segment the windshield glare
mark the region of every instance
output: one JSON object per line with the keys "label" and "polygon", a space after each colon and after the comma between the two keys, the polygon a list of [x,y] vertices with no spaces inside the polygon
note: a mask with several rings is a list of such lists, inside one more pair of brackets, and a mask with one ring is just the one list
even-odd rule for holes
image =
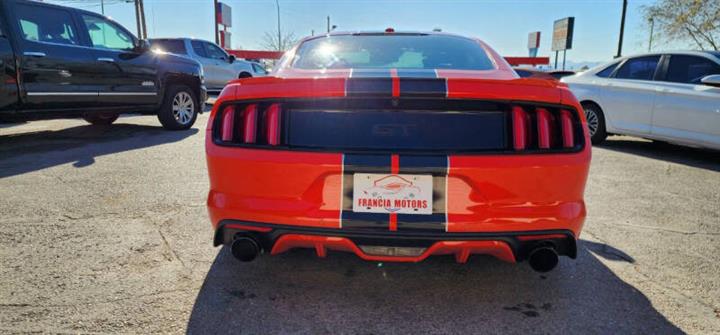
{"label": "windshield glare", "polygon": [[292,67],[302,69],[374,68],[437,69],[485,70],[494,69],[494,65],[484,50],[478,42],[467,38],[443,35],[424,35],[420,34],[406,35],[371,35],[359,35],[337,35],[318,38],[306,41],[298,48]]}

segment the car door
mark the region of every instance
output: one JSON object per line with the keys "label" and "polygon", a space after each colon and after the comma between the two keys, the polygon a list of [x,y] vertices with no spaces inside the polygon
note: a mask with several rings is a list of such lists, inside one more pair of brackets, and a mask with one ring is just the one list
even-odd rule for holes
{"label": "car door", "polygon": [[203,41],[197,40],[191,40],[190,42],[192,51],[196,55],[195,59],[202,65],[204,73],[206,86],[211,90],[216,90],[222,88],[224,85],[222,74],[216,64],[216,60],[209,57]]}
{"label": "car door", "polygon": [[613,79],[605,81],[601,84],[605,89],[603,96],[604,103],[602,107],[609,122],[613,124],[614,128],[618,129],[625,133],[637,135],[649,135],[651,130],[653,106],[656,94],[654,80],[661,55],[650,55],[626,59],[613,74]]}
{"label": "car door", "polygon": [[720,147],[720,88],[701,84],[700,80],[707,75],[720,74],[720,64],[712,59],[700,56],[675,54],[667,56],[667,67],[658,83],[659,94],[656,99],[652,130],[653,135],[670,140],[698,144],[713,144]]}
{"label": "car door", "polygon": [[[16,73],[14,53],[5,24],[4,18],[0,14],[0,84],[2,88],[0,88],[0,111],[5,110],[10,110],[15,106],[18,101],[18,84],[16,78]],[[0,4],[0,11],[2,8],[2,4]]]}
{"label": "car door", "polygon": [[31,2],[9,2],[4,5],[13,7],[9,20],[17,38],[17,55],[20,73],[20,84],[24,92],[25,109],[78,108],[95,105],[98,93],[98,87],[96,79],[88,69],[88,65],[94,61],[90,48],[83,44],[79,34],[79,25],[70,9]]}
{"label": "car door", "polygon": [[138,50],[136,46],[138,43],[136,38],[129,32],[118,24],[101,16],[87,13],[80,13],[83,29],[83,33],[92,46],[93,63],[92,70],[100,84],[98,101],[103,105],[116,106],[125,106],[148,105],[157,103],[159,98],[158,93],[159,83],[157,83],[157,58],[155,54],[147,50]]}
{"label": "car door", "polygon": [[214,61],[214,66],[218,75],[218,80],[221,88],[225,86],[228,82],[234,79],[237,79],[239,74],[236,70],[231,64],[229,55],[222,49],[216,45],[212,43],[208,42],[203,42],[207,53],[207,56]]}

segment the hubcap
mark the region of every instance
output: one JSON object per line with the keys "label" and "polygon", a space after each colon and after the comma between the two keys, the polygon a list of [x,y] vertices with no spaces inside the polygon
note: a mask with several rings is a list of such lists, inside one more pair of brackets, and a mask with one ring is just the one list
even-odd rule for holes
{"label": "hubcap", "polygon": [[593,135],[597,132],[599,125],[599,119],[597,113],[591,108],[585,108],[585,113],[587,121],[590,134],[590,136],[595,136]]}
{"label": "hubcap", "polygon": [[185,125],[191,121],[195,110],[194,107],[194,102],[191,95],[188,93],[183,91],[177,93],[174,98],[172,104],[172,108],[173,114],[176,120],[181,124]]}

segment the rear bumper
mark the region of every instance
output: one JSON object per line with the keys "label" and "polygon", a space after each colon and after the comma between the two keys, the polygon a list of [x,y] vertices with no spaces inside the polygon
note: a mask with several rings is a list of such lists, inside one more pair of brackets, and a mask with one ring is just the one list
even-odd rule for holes
{"label": "rear bumper", "polygon": [[293,248],[313,248],[319,257],[325,257],[328,250],[350,252],[367,261],[398,262],[418,262],[434,255],[454,255],[457,262],[464,263],[471,254],[487,254],[507,262],[520,262],[528,258],[529,253],[536,248],[543,246],[553,247],[559,255],[567,256],[574,259],[577,254],[575,235],[569,230],[553,230],[477,233],[356,231],[348,229],[319,228],[249,222],[234,220],[221,220],[215,232],[214,245],[230,245],[237,236],[249,236],[258,241],[264,251],[273,255],[282,253]]}

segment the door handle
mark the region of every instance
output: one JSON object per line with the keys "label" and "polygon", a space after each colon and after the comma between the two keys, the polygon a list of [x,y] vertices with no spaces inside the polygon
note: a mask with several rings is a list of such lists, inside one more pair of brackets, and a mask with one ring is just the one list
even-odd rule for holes
{"label": "door handle", "polygon": [[24,52],[23,54],[24,56],[33,57],[37,57],[39,58],[46,57],[46,54],[42,52]]}
{"label": "door handle", "polygon": [[116,61],[113,58],[101,57],[97,59],[98,61],[110,63],[114,63]]}

